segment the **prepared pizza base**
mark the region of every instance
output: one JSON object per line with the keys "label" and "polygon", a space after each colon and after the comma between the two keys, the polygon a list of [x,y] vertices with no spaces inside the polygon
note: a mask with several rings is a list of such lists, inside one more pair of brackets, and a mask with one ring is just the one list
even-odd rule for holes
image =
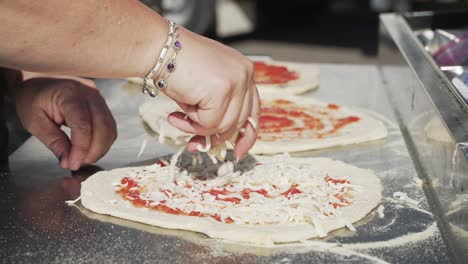
{"label": "prepared pizza base", "polygon": [[[164,213],[151,209],[135,207],[132,203],[124,199],[117,193],[112,183],[118,182],[136,168],[124,168],[96,173],[82,183],[81,192],[81,202],[84,207],[94,212],[113,216],[170,229],[180,229],[203,233],[212,238],[227,240],[235,242],[250,243],[266,246],[281,243],[300,241],[316,237],[321,233],[327,233],[331,231],[351,224],[365,217],[372,209],[378,205],[381,199],[382,186],[376,175],[370,170],[363,169],[337,161],[325,158],[290,158],[288,164],[294,164],[298,166],[305,163],[319,170],[326,171],[329,177],[345,175],[356,188],[352,193],[352,204],[338,209],[342,214],[338,217],[328,217],[326,221],[318,220],[321,227],[320,233],[312,223],[270,224],[239,224],[233,223],[229,224],[217,221],[210,217],[187,216]],[[272,158],[258,157],[259,162],[268,163]]]}
{"label": "prepared pizza base", "polygon": [[301,94],[314,90],[318,88],[320,84],[320,73],[318,64],[306,63],[299,63],[280,61],[266,61],[265,63],[269,65],[274,65],[287,67],[291,71],[295,71],[299,76],[298,80],[293,80],[288,82],[284,84],[257,84],[257,87],[260,94],[284,94],[288,95]]}
{"label": "prepared pizza base", "polygon": [[[374,117],[375,115],[354,110],[344,106],[340,106],[340,110],[344,116],[355,116],[360,118],[359,122],[350,124],[340,130],[339,133],[321,138],[303,138],[296,136],[290,138],[274,140],[266,140],[258,139],[250,151],[253,154],[270,154],[313,150],[360,143],[382,139],[387,136],[387,130],[383,122]],[[167,115],[172,112],[178,109],[177,104],[173,101],[160,98],[160,100],[147,102],[140,106],[140,114],[143,120],[150,126],[152,130],[159,134],[160,139],[165,138],[169,138],[182,143],[192,136],[173,127],[167,121]],[[266,102],[278,99],[283,100],[288,100],[300,106],[306,107],[313,106],[320,106],[327,107],[328,103],[323,102],[309,97],[270,95],[262,95],[262,102]]]}
{"label": "prepared pizza base", "polygon": [[160,97],[162,98],[156,98],[143,104],[139,108],[139,113],[144,122],[155,132],[158,133],[159,139],[160,141],[164,141],[164,138],[169,138],[173,140],[177,143],[183,143],[187,141],[192,135],[184,132],[174,127],[167,122],[167,116],[171,113],[175,111],[181,111],[176,103],[170,99]]}
{"label": "prepared pizza base", "polygon": [[[283,84],[257,84],[258,91],[262,94],[266,93],[267,94],[287,94],[291,95],[296,94],[302,94],[316,89],[319,87],[320,81],[319,67],[317,64],[305,63],[299,63],[279,61],[267,61],[266,63],[270,65],[284,66],[288,68],[288,70],[297,72],[299,76],[298,80],[293,80]],[[130,82],[141,85],[143,84],[143,78],[133,77],[126,79]],[[149,81],[148,85],[155,88],[154,83]]]}
{"label": "prepared pizza base", "polygon": [[[331,147],[355,144],[382,139],[387,136],[387,130],[383,122],[379,120],[367,113],[356,111],[344,106],[340,106],[339,111],[345,116],[354,116],[359,117],[359,121],[348,125],[343,128],[336,134],[319,138],[304,138],[299,136],[288,138],[279,139],[275,141],[258,139],[250,151],[251,153],[260,154],[271,154],[287,152],[294,152],[321,149]],[[262,101],[269,101],[277,99],[288,100],[300,106],[320,106],[327,107],[328,103],[323,102],[309,97],[285,96],[280,97],[271,95],[267,96],[262,96]]]}

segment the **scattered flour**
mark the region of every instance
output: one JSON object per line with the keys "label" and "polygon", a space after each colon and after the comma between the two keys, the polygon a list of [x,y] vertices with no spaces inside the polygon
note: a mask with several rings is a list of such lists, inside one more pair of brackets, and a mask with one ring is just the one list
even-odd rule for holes
{"label": "scattered flour", "polygon": [[394,198],[398,198],[400,200],[405,201],[414,205],[418,205],[420,202],[411,198],[409,198],[407,194],[405,192],[401,192],[397,191],[399,192],[394,192],[393,195]]}
{"label": "scattered flour", "polygon": [[407,184],[404,186],[402,186],[406,188],[415,187],[422,187],[424,183],[424,181],[419,178],[420,177],[414,176],[411,182]]}
{"label": "scattered flour", "polygon": [[377,210],[379,217],[380,218],[384,218],[385,214],[384,216],[384,211],[385,207],[382,205],[380,205]]}

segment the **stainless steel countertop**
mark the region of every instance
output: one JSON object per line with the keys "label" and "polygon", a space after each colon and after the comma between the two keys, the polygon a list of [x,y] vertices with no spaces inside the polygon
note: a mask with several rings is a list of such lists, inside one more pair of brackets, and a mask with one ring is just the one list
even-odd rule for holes
{"label": "stainless steel countertop", "polygon": [[[345,229],[337,230],[325,239],[316,239],[300,245],[288,245],[275,248],[264,248],[247,245],[237,245],[210,239],[202,235],[186,231],[168,230],[92,213],[80,207],[67,207],[63,201],[76,198],[79,194],[80,182],[97,170],[120,167],[136,162],[142,162],[173,152],[175,148],[159,144],[146,133],[138,117],[138,107],[146,98],[138,92],[140,88],[120,80],[99,80],[98,86],[104,95],[118,123],[119,137],[107,155],[95,165],[72,174],[59,168],[57,159],[36,139],[32,138],[10,157],[11,174],[2,176],[0,186],[0,262],[29,263],[33,262],[62,263],[94,262],[99,263],[155,262],[166,263],[300,263],[348,261],[354,263],[435,263],[448,262],[447,252],[420,184],[414,183],[418,175],[389,103],[376,67],[372,66],[338,65],[321,65],[321,84],[319,90],[307,95],[332,102],[374,111],[379,114],[389,129],[389,138],[377,142],[296,154],[296,156],[322,156],[334,158],[364,168],[373,169],[384,184],[383,197],[384,215],[381,219],[375,211],[356,224],[357,232],[353,233]],[[393,192],[405,192],[413,199],[420,202],[416,205],[393,198]],[[141,145],[146,139],[147,145],[142,155],[137,157]]]}
{"label": "stainless steel countertop", "polygon": [[[416,163],[419,174],[425,179],[428,184],[425,191],[438,220],[440,229],[451,259],[455,263],[465,263],[468,256],[468,206],[466,193],[468,181],[468,123],[467,106],[459,96],[458,91],[416,37],[417,31],[430,28],[460,28],[467,25],[467,21],[459,18],[466,17],[468,13],[461,10],[458,12],[416,12],[403,15],[393,14],[384,14],[380,16],[379,60],[381,64],[379,69],[387,91],[389,95],[389,101],[396,111],[396,117]],[[444,140],[434,140],[428,136],[428,132],[446,133],[448,138]],[[389,58],[393,61],[397,65],[391,65]],[[434,126],[427,126],[430,122]]]}

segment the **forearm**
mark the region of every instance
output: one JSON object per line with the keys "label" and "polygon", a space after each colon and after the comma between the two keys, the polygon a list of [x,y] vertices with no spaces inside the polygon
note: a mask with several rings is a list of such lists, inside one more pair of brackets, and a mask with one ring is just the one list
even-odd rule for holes
{"label": "forearm", "polygon": [[166,39],[167,33],[167,24],[164,19],[137,1],[129,0],[83,0],[77,1],[47,0],[39,1],[17,0],[15,1],[0,1],[0,61],[0,65],[6,67],[33,71],[94,77],[114,78],[136,76],[143,76],[151,67]]}

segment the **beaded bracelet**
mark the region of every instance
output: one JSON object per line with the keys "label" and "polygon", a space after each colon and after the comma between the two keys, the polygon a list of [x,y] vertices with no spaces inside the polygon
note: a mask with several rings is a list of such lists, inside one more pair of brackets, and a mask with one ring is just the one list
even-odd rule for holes
{"label": "beaded bracelet", "polygon": [[175,31],[176,31],[177,27],[175,23],[171,21],[167,21],[169,22],[169,28],[168,37],[166,42],[161,52],[155,65],[149,73],[145,75],[143,79],[143,83],[142,92],[145,94],[149,93],[150,96],[153,97],[157,96],[158,92],[157,90],[153,89],[149,89],[148,81],[152,81],[152,76],[153,78],[154,74],[158,72],[161,67],[168,52],[172,43]]}
{"label": "beaded bracelet", "polygon": [[168,79],[171,73],[175,71],[176,67],[176,59],[178,54],[182,47],[182,45],[180,41],[179,40],[178,26],[176,26],[174,30],[175,34],[175,40],[172,46],[174,53],[173,57],[171,58],[162,70],[166,69],[168,71],[164,74],[159,75],[162,76],[156,83],[156,87],[160,90],[166,87],[168,83]]}

